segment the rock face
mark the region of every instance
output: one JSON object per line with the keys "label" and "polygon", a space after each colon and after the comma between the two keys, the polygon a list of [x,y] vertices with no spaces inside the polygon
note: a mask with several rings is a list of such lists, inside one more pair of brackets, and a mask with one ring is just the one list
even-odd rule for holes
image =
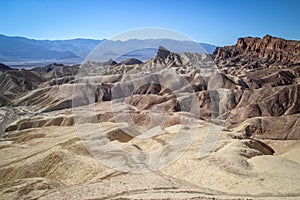
{"label": "rock face", "polygon": [[[8,70],[4,72],[0,72],[0,81],[1,79],[0,86],[0,92],[3,96],[3,98],[7,98],[11,100],[17,97],[18,95],[38,88],[39,84],[40,84],[46,80],[45,78],[34,72],[29,71],[27,70],[22,69],[18,70]],[[0,104],[0,106],[7,105],[5,104]]]}
{"label": "rock face", "polygon": [[[209,55],[188,52],[179,54],[170,51],[162,46],[158,47],[155,57],[145,62],[134,59],[130,59],[118,64],[112,60],[100,63],[91,61],[81,65],[63,66],[56,64],[31,70],[3,70],[0,74],[0,127],[3,131],[0,137],[0,199],[115,199],[180,198],[216,199],[246,198],[299,198],[300,184],[299,170],[300,166],[299,150],[300,130],[300,70],[299,41],[289,41],[267,35],[263,38],[239,38],[236,45],[216,49],[212,59]],[[164,163],[164,158],[180,152],[180,149],[192,138],[193,142],[177,161],[157,171],[144,174],[131,174],[126,172],[118,172],[118,167],[123,166],[138,169],[145,166],[154,171],[156,166],[148,165],[148,161],[159,160]],[[118,160],[113,167],[97,162],[98,158]],[[159,151],[164,148],[163,154],[157,157],[151,157],[149,153]],[[109,147],[101,151],[95,154],[98,147]],[[135,156],[122,155],[123,150]],[[198,151],[208,153],[200,156]],[[175,137],[179,142],[172,142]]]}
{"label": "rock face", "polygon": [[[261,39],[259,38],[253,38],[249,37],[245,38],[239,38],[236,45],[217,48],[215,51],[215,60],[219,65],[226,66],[227,72],[235,74],[241,74],[248,71],[265,68],[274,68],[276,69],[289,67],[300,63],[300,45],[299,41],[285,40],[281,38],[277,38],[267,35]],[[231,66],[236,68],[231,71],[229,68]]]}
{"label": "rock face", "polygon": [[[299,127],[295,119],[299,112],[299,81],[300,55],[299,51],[300,41],[290,41],[266,35],[264,38],[239,38],[236,45],[216,49],[215,54],[215,61],[220,69],[225,73],[238,77],[244,82],[247,87],[244,87],[234,95],[239,97],[238,105],[230,111],[226,120],[227,127],[236,127],[242,124],[248,124],[246,132],[254,137],[276,139],[299,139],[299,135],[293,131],[299,132]],[[288,130],[279,123],[272,123],[272,125],[267,124],[273,120],[277,122],[279,118],[287,122]],[[295,122],[293,125],[289,125],[289,121]]]}
{"label": "rock face", "polygon": [[153,63],[158,64],[163,64],[170,67],[171,66],[181,66],[182,64],[182,63],[181,59],[179,55],[173,52],[171,52],[167,49],[161,46],[159,46],[157,53],[153,61]]}
{"label": "rock face", "polygon": [[218,48],[215,50],[216,59],[223,59],[235,57],[239,55],[244,54],[244,56],[252,56],[254,60],[255,58],[262,59],[267,59],[266,62],[270,62],[275,61],[281,63],[286,62],[290,64],[296,64],[300,62],[300,45],[298,41],[285,40],[281,38],[276,38],[269,35],[265,35],[262,39],[258,38],[253,38],[249,37],[245,38],[239,38],[235,46],[230,46]]}
{"label": "rock face", "polygon": [[13,69],[8,66],[2,63],[0,63],[0,71],[5,72],[3,71],[11,70]]}

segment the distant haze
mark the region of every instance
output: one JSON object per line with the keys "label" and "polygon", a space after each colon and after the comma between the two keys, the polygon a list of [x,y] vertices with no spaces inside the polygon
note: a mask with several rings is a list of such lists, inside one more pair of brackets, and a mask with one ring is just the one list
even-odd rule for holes
{"label": "distant haze", "polygon": [[[28,67],[44,65],[55,62],[68,64],[79,63],[86,59],[95,60],[99,60],[103,61],[111,59],[119,59],[116,61],[121,61],[121,59],[129,58],[131,56],[144,61],[152,57],[160,45],[164,46],[175,52],[179,53],[184,52],[213,53],[216,47],[214,45],[198,43],[190,41],[180,41],[165,39],[139,40],[117,41],[104,40],[82,39],[60,40],[37,40],[20,37],[11,37],[3,35],[0,35],[0,62],[12,66]],[[143,47],[144,51],[141,51],[141,47]]]}

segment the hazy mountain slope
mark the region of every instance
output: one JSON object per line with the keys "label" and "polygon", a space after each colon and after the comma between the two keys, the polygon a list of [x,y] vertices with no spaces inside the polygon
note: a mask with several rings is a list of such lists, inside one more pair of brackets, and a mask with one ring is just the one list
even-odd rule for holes
{"label": "hazy mountain slope", "polygon": [[67,50],[55,50],[49,46],[45,45],[44,41],[41,41],[35,40],[19,37],[9,37],[2,35],[0,35],[0,60],[2,60],[6,62],[9,61],[39,60],[54,59],[70,58],[74,58],[78,57],[76,54],[71,51]]}
{"label": "hazy mountain slope", "polygon": [[[92,39],[82,39],[60,40],[36,40],[23,37],[11,37],[0,34],[0,62],[11,64],[10,62],[23,62],[25,65],[32,61],[36,61],[48,63],[54,62],[73,63],[79,63],[96,47],[104,41],[111,47],[125,47],[132,46],[132,52],[127,52],[123,54],[124,58],[119,58],[118,62],[129,58],[136,57],[137,59],[145,61],[153,57],[156,52],[157,44],[161,43],[161,39],[153,40],[140,40],[118,41],[96,40]],[[199,46],[202,45],[207,53],[212,53],[216,47],[212,45],[199,43],[200,45],[194,42],[194,47],[199,54]],[[148,49],[135,49],[136,46],[141,46],[141,43],[147,43],[150,48]],[[184,45],[180,51],[187,51],[191,49],[185,49],[191,45]],[[171,40],[164,39],[167,47]],[[172,48],[170,49],[176,52],[180,53]],[[106,60],[112,59],[110,57]],[[110,44],[114,42],[114,45]]]}
{"label": "hazy mountain slope", "polygon": [[81,58],[83,58],[88,55],[88,53],[92,50],[104,40],[85,39],[79,38],[76,39],[64,40],[49,40],[39,41],[41,42],[41,46],[45,46],[50,49],[52,50],[59,51],[69,51],[75,54]]}

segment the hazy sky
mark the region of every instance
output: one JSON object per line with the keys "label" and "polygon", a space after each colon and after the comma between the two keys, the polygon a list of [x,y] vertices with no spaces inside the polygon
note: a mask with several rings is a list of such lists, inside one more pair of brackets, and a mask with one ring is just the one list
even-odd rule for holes
{"label": "hazy sky", "polygon": [[67,39],[80,37],[81,38],[95,38],[99,39],[108,38],[125,31],[137,28],[146,27],[157,27],[166,28],[178,31],[199,42],[205,42],[221,46],[235,44],[238,37],[251,36],[256,36],[261,37],[268,34],[289,39],[295,39],[300,40],[300,0],[258,0],[246,1],[221,0],[217,1],[211,0],[123,0],[0,0],[0,33],[11,36],[23,36],[36,39]]}

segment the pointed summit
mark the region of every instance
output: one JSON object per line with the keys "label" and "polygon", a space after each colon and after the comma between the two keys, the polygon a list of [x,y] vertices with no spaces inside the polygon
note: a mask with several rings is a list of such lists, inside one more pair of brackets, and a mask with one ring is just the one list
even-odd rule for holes
{"label": "pointed summit", "polygon": [[175,66],[179,66],[182,65],[182,61],[181,60],[180,55],[174,52],[169,51],[169,50],[162,46],[159,46],[157,53],[153,61],[157,64],[163,64],[169,67]]}
{"label": "pointed summit", "polygon": [[169,50],[162,46],[159,46],[157,53],[155,57],[157,59],[165,60],[171,52]]}

